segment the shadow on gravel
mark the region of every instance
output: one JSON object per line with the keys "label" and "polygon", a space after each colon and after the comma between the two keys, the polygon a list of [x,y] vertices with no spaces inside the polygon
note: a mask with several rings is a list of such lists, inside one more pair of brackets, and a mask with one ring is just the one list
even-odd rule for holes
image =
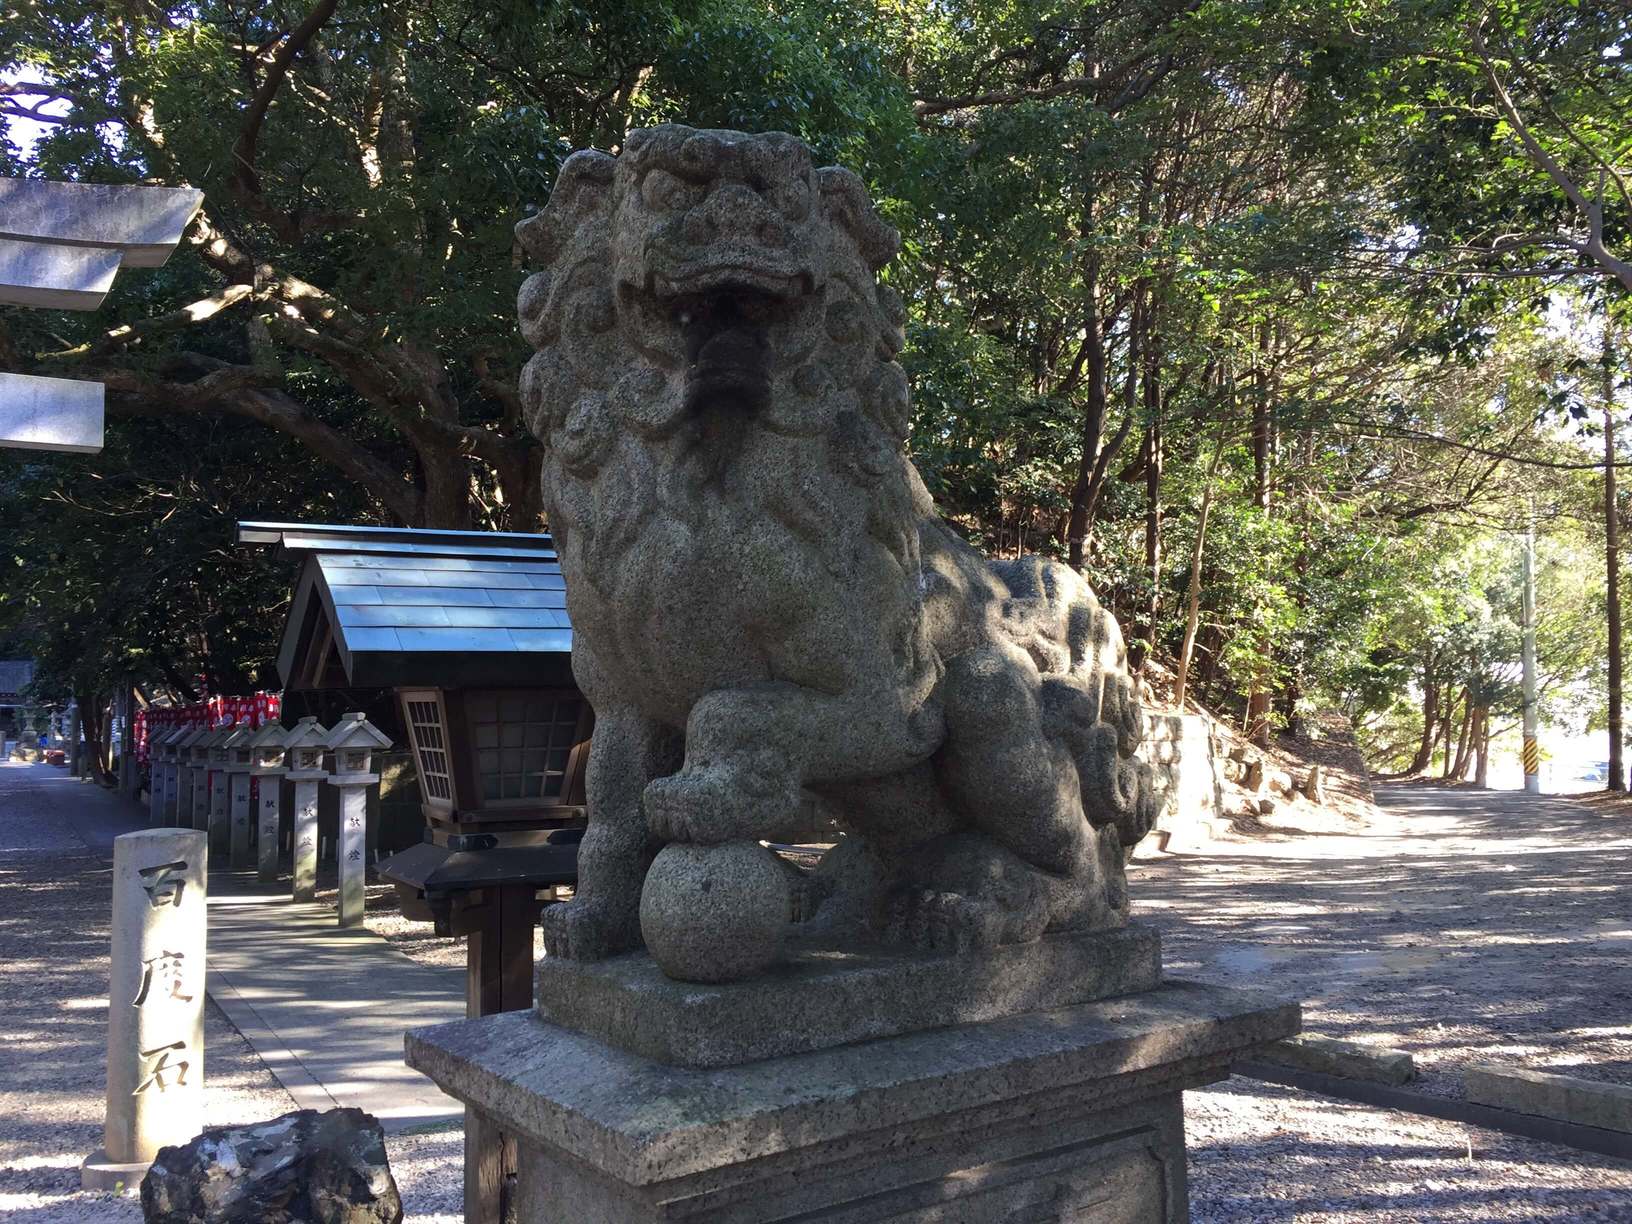
{"label": "shadow on gravel", "polygon": [[[1632,856],[1603,844],[1624,835],[1590,807],[1514,794],[1389,787],[1379,795],[1391,809],[1439,829],[1390,856],[1295,858],[1247,855],[1183,856],[1143,864],[1132,887],[1136,916],[1161,928],[1168,972],[1229,984],[1261,987],[1304,1000],[1307,1031],[1337,1038],[1362,1038],[1411,1052],[1432,1070],[1476,1060],[1568,1067],[1572,1075],[1632,1083]],[[1426,1089],[1457,1093],[1456,1083],[1430,1074]]]}

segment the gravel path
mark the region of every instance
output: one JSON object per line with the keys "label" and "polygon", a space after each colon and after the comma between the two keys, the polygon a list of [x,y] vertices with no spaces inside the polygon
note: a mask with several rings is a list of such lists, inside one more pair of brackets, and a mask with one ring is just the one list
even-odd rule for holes
{"label": "gravel path", "polygon": [[[141,1213],[134,1203],[79,1192],[78,1162],[101,1141],[109,905],[105,840],[140,819],[134,808],[45,766],[0,765],[0,1030],[12,1036],[0,1049],[0,1220],[22,1224],[135,1224]],[[1451,1124],[1326,1099],[1240,1079],[1187,1095],[1193,1217],[1200,1224],[1246,1221],[1632,1221],[1632,1165]],[[1335,974],[1317,999],[1281,952],[1315,955],[1311,931],[1330,929],[1333,941],[1315,959],[1369,954],[1383,935],[1409,935],[1391,926],[1393,912],[1427,917],[1427,894],[1361,873],[1395,871],[1387,855],[1316,856],[1294,836],[1261,853],[1242,846],[1206,859],[1165,860],[1137,867],[1134,889],[1145,913],[1163,924],[1174,971],[1265,983],[1311,999],[1312,1028],[1338,1013],[1354,1017],[1347,1035],[1387,1033],[1391,1045],[1410,1021],[1384,1026],[1376,1017],[1410,1003],[1411,990],[1354,989],[1355,974]],[[294,1104],[214,1005],[207,1012],[206,1122],[215,1126],[271,1118]],[[387,1139],[409,1224],[455,1224],[460,1218],[461,1134],[453,1127]],[[1475,932],[1493,936],[1490,951],[1532,944],[1525,922],[1561,922],[1578,946],[1606,912],[1579,910],[1563,896],[1522,903],[1523,889],[1545,886],[1526,856],[1556,851],[1517,849],[1524,839],[1557,837],[1533,820],[1500,855],[1510,898]],[[410,930],[381,897],[373,914],[404,949],[433,963],[458,964],[459,945]],[[1417,827],[1440,847],[1420,859],[1447,889],[1458,873],[1436,863],[1460,837],[1489,836],[1471,825]],[[1525,977],[1538,994],[1521,999],[1516,987],[1497,1005],[1515,1010],[1515,1029],[1536,1009],[1548,1009],[1558,981]],[[1624,964],[1593,960],[1597,988],[1626,971]],[[1629,1009],[1623,1006],[1611,1021],[1571,1019],[1577,1028],[1623,1026]],[[1605,1047],[1595,1035],[1579,1055],[1595,1059]],[[1260,943],[1271,948],[1264,963],[1252,962]],[[1461,810],[1458,798],[1429,797]]]}
{"label": "gravel path", "polygon": [[1368,830],[1300,836],[1285,832],[1274,841],[1216,844],[1209,853],[1140,861],[1129,880],[1137,916],[1161,927],[1168,972],[1229,984],[1263,986],[1304,1001],[1306,1032],[1412,1052],[1426,1092],[1459,1096],[1461,1068],[1469,1062],[1491,1061],[1632,1084],[1632,821],[1564,800],[1423,786],[1379,788],[1382,817]]}
{"label": "gravel path", "polygon": [[[106,846],[110,837],[137,823],[137,809],[52,767],[0,763],[0,1030],[9,1036],[0,1046],[0,1220],[22,1224],[137,1224],[142,1214],[136,1201],[80,1191],[79,1162],[102,1143],[111,881]],[[205,1125],[218,1126],[268,1120],[297,1106],[213,1001],[205,1015]],[[463,1135],[455,1128],[424,1134],[387,1137],[388,1154],[408,1211],[406,1224],[458,1224]]]}

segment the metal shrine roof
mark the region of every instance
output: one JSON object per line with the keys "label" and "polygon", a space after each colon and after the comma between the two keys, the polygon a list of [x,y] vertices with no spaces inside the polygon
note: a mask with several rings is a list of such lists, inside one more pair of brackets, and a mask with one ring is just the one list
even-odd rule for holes
{"label": "metal shrine roof", "polygon": [[241,521],[237,533],[240,543],[277,543],[304,558],[276,661],[285,686],[292,689],[355,687],[571,686],[570,656],[572,636],[565,605],[565,587],[551,537],[542,534],[471,532]]}

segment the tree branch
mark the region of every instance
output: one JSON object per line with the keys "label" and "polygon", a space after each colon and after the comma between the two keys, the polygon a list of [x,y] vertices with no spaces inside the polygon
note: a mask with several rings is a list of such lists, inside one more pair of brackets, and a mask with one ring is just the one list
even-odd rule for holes
{"label": "tree branch", "polygon": [[240,283],[228,285],[219,292],[175,311],[145,319],[113,329],[97,340],[68,349],[42,355],[47,359],[61,359],[105,356],[154,335],[179,330],[196,323],[202,322],[252,296],[252,286]]}
{"label": "tree branch", "polygon": [[262,187],[255,165],[257,141],[264,119],[294,60],[334,13],[339,0],[319,0],[313,10],[280,46],[246,113],[243,126],[232,150],[233,169],[230,181],[235,192],[243,198],[247,206],[265,214],[264,218],[276,227],[293,227],[293,234],[284,236],[298,239],[301,227],[294,219],[266,208],[261,201]]}

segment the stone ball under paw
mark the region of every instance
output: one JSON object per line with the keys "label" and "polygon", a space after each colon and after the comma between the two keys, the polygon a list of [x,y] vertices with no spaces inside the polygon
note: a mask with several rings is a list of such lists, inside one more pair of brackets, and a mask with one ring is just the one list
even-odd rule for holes
{"label": "stone ball under paw", "polygon": [[769,850],[750,840],[711,846],[671,843],[656,856],[647,874],[641,895],[640,918],[643,939],[659,968],[671,979],[714,984],[748,978],[769,966],[777,956],[790,913],[790,892],[786,872]]}

